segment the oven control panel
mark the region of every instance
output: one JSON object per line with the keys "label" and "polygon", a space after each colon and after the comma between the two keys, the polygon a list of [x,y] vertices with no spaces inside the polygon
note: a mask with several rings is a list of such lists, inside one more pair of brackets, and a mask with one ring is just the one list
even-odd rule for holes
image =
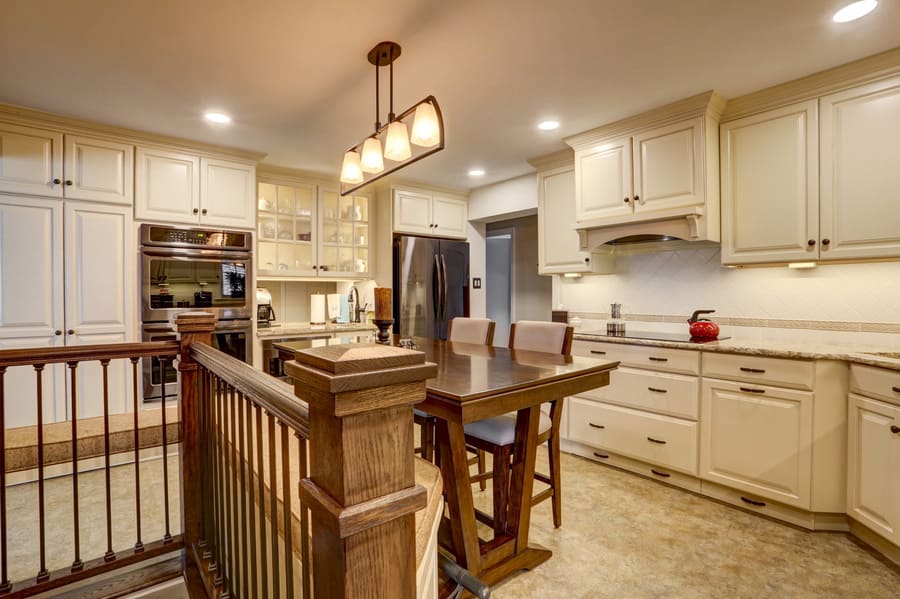
{"label": "oven control panel", "polygon": [[204,248],[248,250],[251,248],[251,236],[249,232],[169,226],[149,224],[141,224],[141,241],[143,245],[162,247],[199,247]]}

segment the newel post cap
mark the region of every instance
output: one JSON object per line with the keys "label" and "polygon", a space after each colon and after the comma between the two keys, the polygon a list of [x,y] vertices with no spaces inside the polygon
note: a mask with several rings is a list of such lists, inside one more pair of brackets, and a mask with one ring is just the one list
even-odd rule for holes
{"label": "newel post cap", "polygon": [[215,315],[211,313],[199,311],[181,312],[175,316],[175,329],[180,333],[211,332],[214,330],[217,319]]}

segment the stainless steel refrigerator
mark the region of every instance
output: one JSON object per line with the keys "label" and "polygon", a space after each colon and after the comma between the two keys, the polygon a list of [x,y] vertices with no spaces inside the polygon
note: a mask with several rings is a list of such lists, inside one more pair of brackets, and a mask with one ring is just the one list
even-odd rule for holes
{"label": "stainless steel refrigerator", "polygon": [[447,339],[449,321],[456,316],[469,316],[469,246],[467,242],[410,236],[396,236],[393,245],[393,264],[394,332],[406,337],[414,336]]}

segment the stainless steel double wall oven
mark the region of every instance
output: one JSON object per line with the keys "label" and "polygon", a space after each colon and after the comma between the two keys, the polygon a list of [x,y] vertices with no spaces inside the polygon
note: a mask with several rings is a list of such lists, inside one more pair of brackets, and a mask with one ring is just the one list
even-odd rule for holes
{"label": "stainless steel double wall oven", "polygon": [[[150,224],[142,224],[140,229],[141,247],[141,309],[143,341],[175,340],[174,317],[178,312],[198,310],[215,314],[218,320],[212,341],[215,347],[245,362],[251,362],[252,300],[247,287],[252,267],[252,241],[250,232]],[[145,401],[159,401],[162,395],[162,382],[166,382],[166,395],[171,398],[178,393],[178,379],[176,370],[170,364],[163,373],[156,358],[143,360],[143,388]]]}

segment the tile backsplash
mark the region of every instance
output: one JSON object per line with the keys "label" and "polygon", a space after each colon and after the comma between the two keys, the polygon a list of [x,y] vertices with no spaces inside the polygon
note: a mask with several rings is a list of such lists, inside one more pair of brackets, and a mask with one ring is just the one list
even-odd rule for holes
{"label": "tile backsplash", "polygon": [[276,281],[259,281],[258,286],[269,290],[272,296],[272,306],[275,312],[277,322],[281,323],[292,322],[308,322],[310,318],[309,299],[310,294],[320,294],[335,293],[337,285],[335,282]]}
{"label": "tile backsplash", "polygon": [[554,287],[553,306],[561,305],[571,312],[608,313],[610,302],[622,302],[625,314],[663,315],[681,318],[699,308],[716,309],[715,317],[745,319],[768,321],[768,326],[779,326],[777,321],[792,321],[791,328],[805,328],[802,321],[833,321],[838,329],[841,323],[883,323],[900,324],[900,262],[822,265],[810,270],[794,270],[783,267],[749,268],[732,269],[721,266],[719,249],[711,247],[689,248],[682,246],[670,251],[620,256],[616,257],[616,274],[585,277],[581,279],[559,279]]}

